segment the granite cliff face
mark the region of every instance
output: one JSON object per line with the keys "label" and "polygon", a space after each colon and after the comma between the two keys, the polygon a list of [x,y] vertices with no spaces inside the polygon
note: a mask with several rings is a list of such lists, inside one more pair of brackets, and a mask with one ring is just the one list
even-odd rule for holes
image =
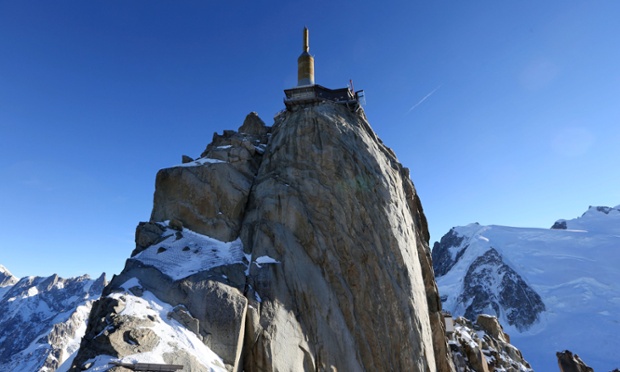
{"label": "granite cliff face", "polygon": [[[190,370],[231,370],[260,371],[341,370],[450,371],[454,369],[442,323],[441,306],[432,268],[426,220],[408,172],[371,129],[362,110],[352,112],[337,104],[327,102],[277,114],[273,127],[268,127],[254,114],[250,114],[238,132],[228,131],[218,135],[196,161],[186,156],[183,164],[158,172],[151,222],[139,224],[136,234],[136,247],[123,272],[112,280],[91,313],[89,326],[72,370],[94,370],[113,360],[183,364]],[[141,312],[133,310],[140,305],[153,311]]]}

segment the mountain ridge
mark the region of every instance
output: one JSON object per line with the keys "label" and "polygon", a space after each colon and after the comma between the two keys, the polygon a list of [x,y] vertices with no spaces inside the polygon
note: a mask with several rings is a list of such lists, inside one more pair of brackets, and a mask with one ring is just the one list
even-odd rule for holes
{"label": "mountain ridge", "polygon": [[[557,221],[552,229],[511,227],[494,225],[484,226],[476,224],[452,228],[433,248],[433,262],[444,308],[456,316],[463,315],[472,304],[479,310],[498,316],[511,335],[515,345],[521,349],[535,369],[552,370],[557,364],[552,356],[559,351],[567,349],[577,353],[597,371],[616,368],[613,349],[620,347],[614,335],[620,329],[615,319],[620,316],[620,291],[614,283],[620,271],[613,263],[617,261],[617,248],[620,244],[620,210],[616,207],[591,207],[578,218]],[[494,278],[501,278],[495,272],[501,267],[508,267],[522,278],[520,284],[506,291],[516,302],[509,306],[494,298],[494,293],[505,288],[498,286],[482,290],[483,286],[474,294],[465,295],[464,284],[468,279],[467,275],[474,262],[492,250],[497,252],[497,261],[484,267],[484,272]],[[520,328],[511,323],[505,314],[524,310],[518,302],[529,303],[518,291],[533,292],[540,297],[539,315]],[[490,281],[484,275],[470,276],[469,280]],[[489,307],[487,303],[496,304]]]}
{"label": "mountain ridge", "polygon": [[105,274],[93,280],[87,275],[64,279],[55,274],[48,277],[29,276],[17,279],[4,266],[0,266],[0,330],[0,370],[10,372],[21,372],[26,370],[53,371],[72,358],[77,350],[81,338],[86,328],[85,323],[93,301],[97,299],[106,283]]}

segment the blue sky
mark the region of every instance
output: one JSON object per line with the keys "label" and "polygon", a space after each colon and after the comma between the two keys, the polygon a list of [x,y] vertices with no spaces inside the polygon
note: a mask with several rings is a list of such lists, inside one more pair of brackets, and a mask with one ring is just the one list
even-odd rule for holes
{"label": "blue sky", "polygon": [[620,176],[617,171],[620,157],[620,48],[619,0],[599,1],[417,1],[395,2],[357,1],[271,1],[259,2],[171,1],[1,1],[0,11],[0,262],[17,276],[119,273],[133,248],[135,225],[150,218],[156,170],[179,163],[182,155],[199,156],[216,131],[239,128],[246,114],[254,110],[269,124],[282,106],[283,89],[296,85],[296,63],[304,24],[310,28],[310,49],[315,58],[316,82],[330,88],[345,87],[349,79],[367,94],[366,113],[374,130],[410,170],[431,227],[431,244],[454,226],[474,223],[547,228],[558,218],[575,218],[592,205],[620,205]]}

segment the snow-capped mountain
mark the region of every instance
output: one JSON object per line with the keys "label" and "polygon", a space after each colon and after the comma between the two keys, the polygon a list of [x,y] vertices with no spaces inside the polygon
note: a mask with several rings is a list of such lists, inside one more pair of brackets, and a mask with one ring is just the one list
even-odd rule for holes
{"label": "snow-capped mountain", "polygon": [[454,228],[435,244],[432,253],[434,269],[444,309],[456,316],[464,315],[471,319],[481,313],[496,315],[510,335],[512,343],[519,348],[536,371],[557,371],[556,352],[567,349],[579,354],[582,359],[597,371],[607,371],[620,366],[620,359],[617,353],[620,348],[620,283],[620,206],[612,207],[590,207],[581,217],[570,220],[558,220],[551,229],[486,226],[475,224]]}
{"label": "snow-capped mountain", "polygon": [[94,281],[86,275],[66,280],[55,275],[48,277],[28,277],[17,279],[4,267],[0,265],[0,371],[7,372],[40,371],[54,371],[74,354],[86,329],[86,321],[93,301],[99,297],[105,284],[105,274]]}

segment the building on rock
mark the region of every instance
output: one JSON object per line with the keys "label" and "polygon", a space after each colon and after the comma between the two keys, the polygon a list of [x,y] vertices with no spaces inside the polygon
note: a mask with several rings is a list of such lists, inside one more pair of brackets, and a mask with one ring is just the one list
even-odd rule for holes
{"label": "building on rock", "polygon": [[284,102],[288,110],[292,110],[296,106],[316,103],[324,101],[331,101],[345,105],[350,109],[354,111],[358,110],[361,105],[365,104],[364,90],[354,91],[352,83],[347,87],[336,89],[331,89],[315,84],[314,71],[314,58],[309,53],[309,32],[306,26],[303,33],[303,50],[298,59],[298,83],[296,87],[284,90],[285,94]]}

